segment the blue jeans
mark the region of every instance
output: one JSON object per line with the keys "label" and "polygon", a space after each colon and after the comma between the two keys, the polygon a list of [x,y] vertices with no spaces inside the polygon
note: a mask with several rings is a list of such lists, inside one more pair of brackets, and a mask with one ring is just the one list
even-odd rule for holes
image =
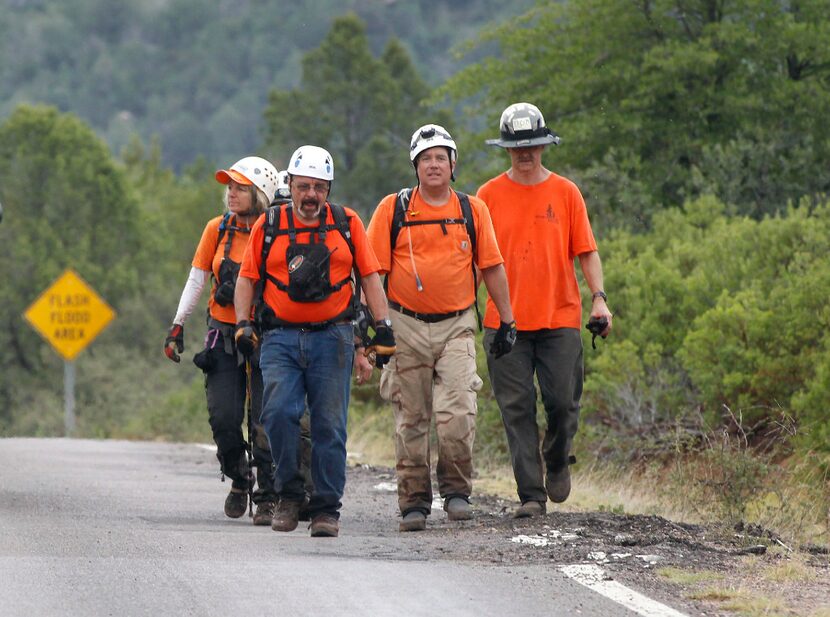
{"label": "blue jeans", "polygon": [[268,331],[263,336],[260,361],[264,385],[262,414],[261,421],[267,434],[276,470],[274,481],[275,492],[283,499],[301,501],[304,496],[304,485],[299,465],[300,421],[307,404],[310,414],[312,450],[311,472],[314,489],[308,509],[312,517],[322,512],[338,516],[345,484],[347,421],[351,374],[354,356],[353,329],[351,324],[340,324],[316,331],[308,331],[296,328],[279,328]]}

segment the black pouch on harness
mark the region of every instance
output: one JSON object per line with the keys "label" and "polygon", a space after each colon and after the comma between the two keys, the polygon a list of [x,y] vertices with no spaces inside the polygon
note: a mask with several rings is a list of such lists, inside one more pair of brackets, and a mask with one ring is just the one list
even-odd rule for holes
{"label": "black pouch on harness", "polygon": [[214,359],[209,352],[212,350],[207,348],[194,355],[193,360],[194,364],[205,373],[207,373],[214,367]]}
{"label": "black pouch on harness", "polygon": [[287,288],[288,295],[291,300],[304,303],[319,302],[329,297],[334,290],[330,282],[330,258],[331,252],[324,243],[311,243],[309,244],[290,244],[286,251],[286,260],[288,265],[289,281]]}
{"label": "black pouch on harness", "polygon": [[228,306],[233,304],[235,288],[235,284],[240,268],[240,264],[225,257],[220,262],[219,275],[217,285],[214,295],[214,300],[221,306]]}

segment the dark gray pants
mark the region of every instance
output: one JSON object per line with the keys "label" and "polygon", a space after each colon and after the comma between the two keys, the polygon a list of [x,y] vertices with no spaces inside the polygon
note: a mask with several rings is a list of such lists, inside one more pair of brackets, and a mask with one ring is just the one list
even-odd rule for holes
{"label": "dark gray pants", "polygon": [[[237,356],[226,353],[221,345],[209,350],[211,367],[205,374],[205,384],[210,424],[217,447],[217,454],[223,473],[231,479],[233,487],[247,489],[248,483],[247,475],[248,469],[245,452],[246,440],[243,429],[247,432],[245,417],[246,386],[246,366],[238,364]],[[261,371],[255,358],[251,371],[252,454],[256,468],[256,488],[253,493],[253,502],[274,501],[276,497],[273,488],[273,472],[271,455],[267,437],[259,421],[263,389]]]}
{"label": "dark gray pants", "polygon": [[[543,461],[548,470],[558,470],[567,465],[572,443],[578,427],[579,407],[583,383],[583,358],[582,343],[579,330],[572,328],[530,331],[519,331],[515,345],[510,353],[496,360],[488,351],[496,330],[487,328],[484,337],[489,376],[505,427],[519,499],[524,503],[528,501],[546,502]],[[541,451],[539,429],[536,418],[536,405],[537,395],[534,383],[534,372],[539,383],[547,424]]]}

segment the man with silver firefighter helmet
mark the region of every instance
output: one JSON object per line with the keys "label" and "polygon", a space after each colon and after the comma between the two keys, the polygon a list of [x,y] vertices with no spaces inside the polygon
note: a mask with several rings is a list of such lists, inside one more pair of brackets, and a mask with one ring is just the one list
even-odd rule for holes
{"label": "man with silver firefighter helmet", "polygon": [[[513,515],[518,518],[544,515],[548,497],[557,504],[566,500],[571,488],[569,465],[575,461],[570,452],[577,429],[583,378],[583,354],[580,326],[582,315],[580,292],[575,273],[574,258],[578,259],[591,295],[591,322],[603,337],[610,333],[612,316],[605,301],[602,266],[583,198],[575,183],[546,169],[542,163],[542,153],[548,145],[558,145],[561,139],[547,127],[541,111],[534,105],[522,102],[506,107],[499,122],[500,137],[486,142],[508,150],[511,168],[484,184],[476,194],[487,204],[505,261],[513,314],[519,332],[511,355],[500,358],[488,352],[488,372],[505,427],[520,505]],[[488,298],[485,316],[485,345],[496,339],[498,326],[503,319],[499,306]],[[547,421],[541,452],[537,425],[534,372],[538,380]]]}

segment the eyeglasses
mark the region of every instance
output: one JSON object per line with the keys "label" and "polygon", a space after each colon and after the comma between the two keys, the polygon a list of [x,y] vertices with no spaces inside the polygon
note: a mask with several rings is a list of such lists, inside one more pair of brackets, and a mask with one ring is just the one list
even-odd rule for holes
{"label": "eyeglasses", "polygon": [[297,183],[293,185],[298,191],[302,193],[306,193],[313,189],[317,193],[323,193],[329,191],[329,185],[324,183],[317,183],[313,184],[303,183]]}

